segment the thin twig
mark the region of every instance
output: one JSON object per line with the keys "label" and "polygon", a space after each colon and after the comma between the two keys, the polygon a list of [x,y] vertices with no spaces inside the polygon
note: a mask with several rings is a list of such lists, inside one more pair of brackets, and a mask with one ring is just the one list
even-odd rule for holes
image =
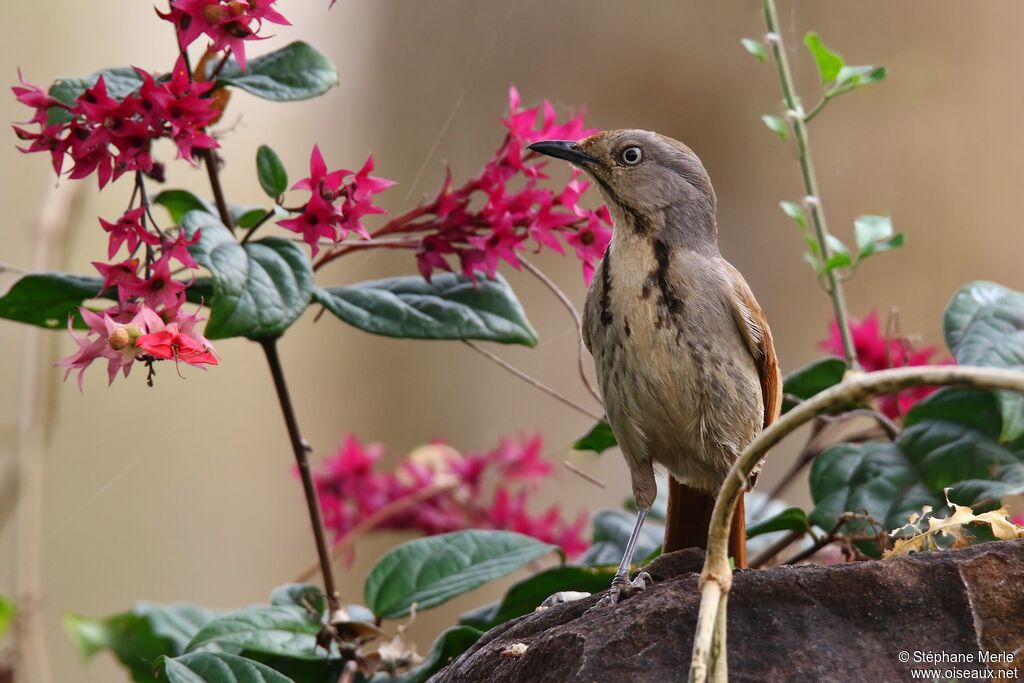
{"label": "thin twig", "polygon": [[529,384],[575,410],[596,420],[602,419],[603,415],[595,412],[577,403],[519,369],[477,344],[469,340],[461,340],[468,346],[498,365]]}
{"label": "thin twig", "polygon": [[267,210],[265,214],[251,227],[247,231],[240,242],[243,245],[247,243],[256,231],[274,216],[275,214],[273,210]]}
{"label": "thin twig", "polygon": [[[892,393],[916,386],[958,386],[970,388],[1024,392],[1024,372],[991,368],[958,366],[916,366],[849,375],[847,379],[796,406],[759,434],[735,460],[718,493],[709,530],[708,550],[701,576],[702,594],[690,670],[690,683],[705,683],[709,667],[715,668],[710,658],[713,647],[714,626],[725,596],[731,587],[732,577],[728,557],[728,540],[733,512],[754,467],[782,439],[809,421],[847,405],[859,403],[875,395]],[[722,647],[721,658],[726,655]]]}
{"label": "thin twig", "polygon": [[317,550],[327,600],[331,614],[339,609],[340,597],[335,587],[324,531],[320,505],[309,462],[307,446],[300,433],[295,412],[289,394],[281,362],[276,347],[277,337],[258,339],[264,351],[272,375],[294,455],[299,470]]}
{"label": "thin twig", "polygon": [[563,464],[567,469],[589,482],[603,489],[607,489],[607,484],[601,480],[586,472],[579,468],[569,460],[564,460]]}
{"label": "thin twig", "polygon": [[0,262],[0,273],[12,273],[20,275],[24,275],[32,272],[27,269],[4,262]]}
{"label": "thin twig", "polygon": [[[807,119],[795,90],[794,83],[780,29],[774,0],[762,0],[765,20],[770,40],[766,40],[773,55],[783,93],[783,97],[798,148],[807,206],[812,219],[823,263],[829,261],[830,251],[827,239],[829,232],[811,154],[809,134],[806,123]],[[841,338],[847,367],[852,370],[860,370],[848,321],[848,313],[841,283],[833,269],[826,269],[825,275],[828,285],[827,290],[832,301]]]}
{"label": "thin twig", "polygon": [[[395,500],[380,508],[357,524],[343,537],[330,548],[330,557],[337,557],[349,550],[361,537],[370,532],[389,519],[425,501],[450,491],[458,485],[458,480],[434,484]],[[306,581],[315,574],[319,566],[319,562],[314,562],[303,570],[294,581],[299,582]]]}
{"label": "thin twig", "polygon": [[577,334],[578,348],[578,370],[582,381],[590,394],[598,403],[603,405],[602,397],[591,381],[585,370],[584,351],[585,346],[583,341],[582,320],[581,315],[567,295],[544,273],[521,255],[519,259],[523,266],[539,279],[559,300],[573,318]]}
{"label": "thin twig", "polygon": [[807,532],[803,529],[792,530],[756,556],[749,563],[749,567],[753,569],[761,567],[793,543],[803,538]]}

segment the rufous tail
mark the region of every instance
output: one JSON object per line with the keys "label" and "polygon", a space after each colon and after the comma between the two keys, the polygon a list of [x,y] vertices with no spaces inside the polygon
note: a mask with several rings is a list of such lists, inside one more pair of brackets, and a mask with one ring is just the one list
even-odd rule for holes
{"label": "rufous tail", "polygon": [[[715,502],[714,496],[677,481],[669,475],[669,497],[664,542],[664,553],[694,547],[707,548],[708,530]],[[743,498],[741,498],[734,513],[729,542],[729,555],[733,557],[736,568],[747,568],[746,539]]]}

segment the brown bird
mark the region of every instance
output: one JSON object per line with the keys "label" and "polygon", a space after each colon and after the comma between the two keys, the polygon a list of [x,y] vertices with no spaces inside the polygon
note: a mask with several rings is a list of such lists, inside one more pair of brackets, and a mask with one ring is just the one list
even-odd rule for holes
{"label": "brown bird", "polygon": [[[580,141],[543,141],[530,146],[534,151],[571,162],[592,177],[614,218],[613,236],[587,294],[583,319],[583,339],[593,356],[607,417],[631,472],[633,494],[638,510],[636,522],[607,600],[614,603],[628,586],[643,588],[650,579],[645,573],[630,583],[628,575],[638,534],[656,495],[654,464],[661,464],[670,474],[669,503],[664,546],[666,552],[686,547],[705,547],[714,498],[736,456],[780,413],[781,380],[769,326],[743,276],[721,256],[717,242],[716,196],[702,162],[686,145],[656,133],[639,130],[605,131]],[[730,550],[737,567],[746,566],[742,501],[733,520]]]}

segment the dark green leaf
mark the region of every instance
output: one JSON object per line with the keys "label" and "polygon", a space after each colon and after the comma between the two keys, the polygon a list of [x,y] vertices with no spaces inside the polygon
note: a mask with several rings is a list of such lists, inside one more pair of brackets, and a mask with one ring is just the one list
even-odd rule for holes
{"label": "dark green leaf", "polygon": [[[996,397],[990,392],[943,389],[914,406],[907,414],[903,428],[895,442],[870,442],[862,444],[842,444],[829,449],[815,460],[809,477],[815,506],[809,520],[826,530],[833,527],[843,512],[866,511],[887,530],[902,526],[911,512],[919,512],[925,504],[941,510],[945,505],[943,490],[951,486],[950,500],[979,509],[993,505],[1004,496],[1024,492],[1024,443],[1000,444],[999,439],[1002,423]],[[854,522],[847,531],[866,530],[863,522]]]}
{"label": "dark green leaf", "polygon": [[767,59],[767,54],[764,44],[758,40],[747,38],[743,38],[740,42],[746,51],[758,59],[759,62],[766,63]]}
{"label": "dark green leaf", "polygon": [[512,289],[500,274],[491,280],[481,278],[476,283],[463,276],[448,273],[435,276],[431,283],[415,276],[398,277],[360,283],[355,285],[314,289],[313,298],[343,321],[370,333],[402,338],[431,339],[473,339],[536,346],[537,337]]}
{"label": "dark green leaf", "polygon": [[[577,562],[583,565],[617,565],[621,560],[635,521],[635,515],[621,510],[601,510],[593,516],[594,533],[592,545]],[[643,527],[635,549],[635,558],[645,558],[656,550],[661,543],[664,530],[663,526],[648,521]]]}
{"label": "dark green leaf", "polygon": [[809,49],[816,64],[822,85],[836,80],[845,63],[842,57],[825,46],[816,32],[810,31],[805,37],[804,43]]}
{"label": "dark green leaf", "polygon": [[810,526],[807,514],[804,510],[796,507],[791,507],[766,520],[753,525],[747,528],[747,538],[749,539],[762,534],[786,530],[808,530]]}
{"label": "dark green leaf", "polygon": [[378,561],[366,579],[365,588],[366,603],[378,617],[396,619],[407,615],[413,602],[419,611],[434,607],[497,578],[504,576],[558,548],[517,533],[502,531],[466,530],[417,539],[393,548]]}
{"label": "dark green leaf", "polygon": [[591,427],[589,431],[577,439],[572,445],[572,450],[583,451],[591,451],[600,454],[607,450],[616,446],[617,442],[609,424],[606,419],[602,419]]}
{"label": "dark green leaf", "polygon": [[237,655],[221,652],[195,652],[171,659],[167,658],[162,659],[160,665],[169,683],[293,683],[292,679],[263,664]]}
{"label": "dark green leaf", "polygon": [[263,219],[267,213],[267,210],[260,208],[256,208],[248,210],[237,218],[236,221],[237,225],[242,228],[251,228]]}
{"label": "dark green leaf", "polygon": [[259,182],[265,193],[273,199],[280,197],[287,190],[288,179],[286,169],[278,156],[268,145],[260,145],[257,151],[256,162]]}
{"label": "dark green leaf", "polygon": [[425,683],[435,673],[439,671],[467,650],[483,635],[482,631],[468,626],[461,625],[447,629],[438,636],[424,660],[419,666],[407,672],[391,675],[382,672],[374,675],[368,683]]}
{"label": "dark green leaf", "polygon": [[246,652],[304,660],[322,660],[328,657],[327,653],[316,645],[316,637],[322,625],[303,608],[292,605],[258,605],[223,615],[206,624],[192,639],[186,648],[186,652],[195,652],[201,648],[208,649],[212,646],[237,648]]}
{"label": "dark green leaf", "polygon": [[794,371],[785,377],[783,383],[783,397],[782,412],[785,413],[797,404],[788,397],[793,397],[804,400],[840,382],[844,375],[846,368],[844,361],[839,358],[831,357],[817,360]]}
{"label": "dark green leaf", "polygon": [[[944,333],[947,344],[960,364],[1024,370],[1024,294],[992,282],[976,281],[965,284],[955,293],[944,314]],[[1015,392],[999,392],[998,396],[1003,419],[1002,441],[1012,441],[1024,435],[1024,397]]]}
{"label": "dark green leaf", "polygon": [[[101,75],[103,76],[108,95],[113,98],[120,99],[138,89],[142,85],[142,80],[132,67],[117,67],[96,72],[84,77],[80,77],[60,79],[54,82],[49,89],[49,94],[65,104],[71,106],[75,105],[75,100],[87,89],[95,85]],[[47,112],[48,116],[47,125],[69,122],[72,117],[67,111],[59,107],[52,107]]]}
{"label": "dark green leaf", "polygon": [[49,272],[25,275],[14,283],[0,299],[0,317],[20,322],[53,329],[66,327],[69,317],[74,318],[74,327],[86,328],[78,310],[85,300],[99,297],[102,284],[102,278],[77,276],[65,273]]}
{"label": "dark green leaf", "polygon": [[218,77],[218,82],[231,84],[261,98],[273,101],[292,101],[309,99],[323,94],[338,84],[338,75],[335,67],[328,58],[306,43],[299,41],[271,53],[247,61],[247,69],[242,71],[236,60],[231,60],[223,69]]}
{"label": "dark green leaf", "polygon": [[15,606],[11,601],[0,595],[0,639],[2,639],[6,633],[13,619],[15,612]]}
{"label": "dark green leaf", "polygon": [[68,614],[64,619],[65,630],[85,660],[89,660],[102,650],[110,649],[131,673],[136,683],[157,683],[153,671],[158,658],[162,656],[174,657],[180,655],[193,635],[214,617],[212,613],[193,605],[158,605],[139,603],[129,612],[105,618],[92,618]]}
{"label": "dark green leaf", "polygon": [[326,607],[326,599],[322,590],[313,584],[303,583],[290,583],[275,588],[271,594],[271,605],[289,605],[303,607],[309,606],[322,615]]}
{"label": "dark green leaf", "polygon": [[209,303],[211,315],[204,334],[212,339],[242,336],[252,338],[279,336],[298,318],[308,305],[313,287],[313,275],[309,260],[299,245],[285,239],[270,237],[240,245],[232,233],[216,217],[204,212],[194,211],[184,215],[182,225],[189,237],[200,231],[200,241],[189,249],[196,261],[210,270],[213,277],[214,295]]}
{"label": "dark green leaf", "polygon": [[777,116],[765,114],[761,118],[766,127],[777,135],[780,139],[785,140],[788,134],[788,127],[784,120]]}
{"label": "dark green leaf", "polygon": [[506,593],[500,602],[496,604],[491,612],[476,620],[470,617],[465,616],[459,621],[486,630],[519,616],[532,612],[548,597],[560,591],[576,591],[594,593],[608,589],[615,574],[615,567],[609,566],[596,567],[591,566],[568,565],[548,569],[515,584]]}

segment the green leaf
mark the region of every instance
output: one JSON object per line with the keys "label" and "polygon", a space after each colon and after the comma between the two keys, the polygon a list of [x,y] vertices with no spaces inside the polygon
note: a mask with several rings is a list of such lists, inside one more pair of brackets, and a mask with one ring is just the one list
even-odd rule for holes
{"label": "green leaf", "polygon": [[842,358],[830,357],[814,361],[786,375],[783,381],[783,394],[782,413],[789,412],[797,403],[787,397],[792,397],[804,400],[840,382],[845,374],[846,367]]}
{"label": "green leaf", "polygon": [[355,285],[318,288],[313,291],[313,298],[341,320],[370,333],[393,337],[423,339],[471,339],[536,346],[536,333],[526,318],[523,308],[505,279],[499,274],[492,280],[480,278],[476,283],[464,276],[447,273],[435,276],[430,283],[417,276],[397,277],[360,283]]}
{"label": "green leaf", "polygon": [[449,628],[440,634],[433,644],[430,651],[419,666],[407,672],[392,675],[384,672],[377,673],[369,679],[369,683],[425,683],[435,673],[439,671],[474,645],[483,633],[478,629],[463,625]]}
{"label": "green leaf", "polygon": [[266,194],[273,199],[280,197],[287,190],[288,179],[286,169],[278,156],[268,145],[259,145],[257,152],[256,161],[258,178],[261,186]]}
{"label": "green leaf", "polygon": [[0,639],[3,638],[10,626],[15,614],[15,607],[13,602],[2,596],[0,596]]}
{"label": "green leaf", "polygon": [[609,449],[617,446],[616,438],[609,424],[606,419],[603,419],[593,425],[588,432],[581,436],[572,444],[571,449],[579,451],[590,451],[600,454]]}
{"label": "green leaf", "polygon": [[766,63],[767,59],[766,49],[763,43],[758,40],[747,38],[743,38],[740,42],[746,51],[758,59],[759,62]]}
{"label": "green leaf", "polygon": [[[947,344],[959,364],[1024,370],[1024,294],[995,283],[986,281],[974,281],[964,285],[954,294],[944,313],[944,333]],[[1002,441],[1014,440],[1024,435],[1024,397],[1014,392],[998,392],[1003,422]]]}
{"label": "green leaf", "polygon": [[855,239],[858,250],[857,262],[872,255],[900,247],[904,244],[905,238],[902,233],[894,234],[890,218],[886,216],[865,215],[856,218],[854,222],[855,230]]}
{"label": "green leaf", "polygon": [[28,274],[18,279],[0,299],[0,317],[15,321],[53,329],[63,328],[72,316],[75,328],[86,328],[78,309],[86,299],[99,298],[103,279],[96,277],[86,277],[56,272]]}
{"label": "green leaf", "polygon": [[262,208],[255,208],[249,210],[237,217],[236,222],[239,227],[244,228],[250,228],[254,226],[259,222],[264,219],[268,211]]}
{"label": "green leaf", "polygon": [[807,530],[811,528],[806,512],[800,508],[792,507],[784,510],[772,517],[747,528],[747,538],[749,539],[763,534],[786,530]]}
{"label": "green leaf", "polygon": [[777,116],[765,114],[761,118],[761,119],[768,129],[775,133],[780,139],[785,140],[788,134],[788,127],[783,119]]}
{"label": "green leaf", "polygon": [[[52,84],[48,91],[51,96],[69,106],[73,106],[77,97],[81,95],[85,90],[95,85],[101,75],[104,79],[107,93],[112,98],[120,99],[137,90],[142,85],[142,80],[132,67],[116,67],[95,72],[85,77],[80,77],[59,79]],[[50,107],[47,113],[47,125],[70,122],[72,117],[68,111],[59,107]]]}
{"label": "green leaf", "polygon": [[305,583],[289,583],[275,588],[271,594],[271,605],[288,605],[302,607],[309,605],[318,613],[323,613],[326,608],[326,599],[322,590],[316,585]]}
{"label": "green leaf", "polygon": [[322,628],[320,622],[312,617],[304,608],[292,605],[258,605],[222,615],[207,624],[196,633],[186,648],[186,652],[194,652],[202,648],[236,648],[250,653],[304,660],[325,660],[329,655],[316,644],[316,637]]}
{"label": "green leaf", "polygon": [[[621,560],[629,537],[635,522],[635,515],[621,510],[601,510],[593,516],[594,533],[592,546],[579,558],[578,563],[584,565],[617,565]],[[662,543],[664,526],[648,522],[644,524],[635,551],[635,558],[644,558],[653,553]]]}
{"label": "green leaf", "polygon": [[[945,507],[944,489],[951,486],[950,498],[953,502],[981,509],[996,504],[1002,497],[1024,492],[1024,444],[1020,440],[1006,445],[999,442],[1002,422],[996,397],[991,392],[944,389],[933,394],[913,407],[906,416],[903,429],[894,442],[874,442],[835,445],[815,459],[810,476],[810,484],[815,506],[809,517],[813,523],[824,529],[831,529],[844,512],[867,512],[887,530],[903,526],[909,515],[927,505],[939,510]],[[844,527],[848,532],[865,531],[868,527],[864,522],[856,521]]]}
{"label": "green leaf", "polygon": [[804,42],[811,53],[819,72],[820,80],[823,85],[837,79],[841,70],[846,65],[842,57],[825,46],[816,32],[812,31],[806,34]]}
{"label": "green leaf", "polygon": [[487,630],[519,616],[533,612],[546,598],[560,591],[574,591],[594,593],[608,589],[615,574],[616,566],[595,566],[568,565],[547,569],[513,585],[505,594],[502,600],[479,614],[469,614],[459,618],[461,623]]}
{"label": "green leaf", "polygon": [[338,84],[337,70],[328,58],[306,43],[299,41],[268,54],[247,61],[247,70],[243,71],[233,58],[223,69],[217,79],[219,83],[228,83],[261,98],[277,102],[304,100],[321,95]]}
{"label": "green leaf", "polygon": [[165,208],[174,224],[180,225],[185,215],[191,211],[201,211],[216,216],[217,210],[214,205],[190,192],[185,190],[176,189],[174,190],[165,190],[157,194],[152,200],[154,204],[159,205]]}
{"label": "green leaf", "polygon": [[128,612],[104,618],[92,618],[71,614],[64,616],[64,628],[84,659],[89,662],[100,650],[109,649],[130,672],[137,683],[157,683],[153,671],[157,659],[162,656],[174,657],[180,655],[193,635],[213,618],[213,614],[204,609],[188,604],[158,605],[140,602]]}
{"label": "green leaf", "polygon": [[886,71],[885,67],[866,66],[843,66],[838,73],[836,77],[836,88],[841,88],[845,86],[851,89],[868,85],[883,80],[886,75]]}
{"label": "green leaf", "polygon": [[807,226],[807,218],[804,208],[798,203],[790,201],[781,201],[779,204],[784,213],[796,222],[802,230],[806,230]]}
{"label": "green leaf", "polygon": [[171,659],[167,658],[161,659],[160,666],[169,683],[293,683],[292,679],[263,664],[237,655],[221,652],[195,652]]}
{"label": "green leaf", "polygon": [[266,238],[240,245],[234,236],[215,216],[199,211],[191,211],[183,217],[182,225],[190,239],[199,229],[200,241],[189,249],[195,260],[212,272],[214,295],[209,303],[211,315],[204,332],[208,338],[217,339],[242,336],[250,338],[270,337],[282,334],[302,313],[308,305],[313,288],[313,274],[309,260],[303,250],[296,243],[280,238]]}
{"label": "green leaf", "polygon": [[408,615],[413,602],[420,611],[434,607],[497,578],[504,576],[558,548],[518,533],[502,531],[466,530],[417,539],[393,548],[380,559],[367,577],[364,590],[366,603],[378,617],[395,619]]}

